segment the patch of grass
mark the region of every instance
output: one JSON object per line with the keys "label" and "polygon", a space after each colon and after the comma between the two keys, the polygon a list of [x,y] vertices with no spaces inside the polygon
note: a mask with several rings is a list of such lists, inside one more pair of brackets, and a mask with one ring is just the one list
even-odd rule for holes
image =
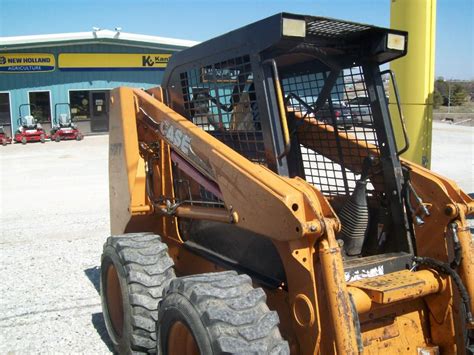
{"label": "patch of grass", "polygon": [[[468,102],[463,105],[459,106],[451,106],[449,110],[451,114],[452,113],[474,113],[474,102]],[[446,106],[440,106],[438,109],[434,109],[434,113],[447,113],[448,111],[448,107]]]}

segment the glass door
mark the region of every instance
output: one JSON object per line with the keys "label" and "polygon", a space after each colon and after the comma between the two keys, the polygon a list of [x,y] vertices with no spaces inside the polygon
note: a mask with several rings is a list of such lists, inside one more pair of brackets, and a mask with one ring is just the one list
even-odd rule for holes
{"label": "glass door", "polygon": [[109,121],[108,112],[108,107],[109,93],[104,91],[100,92],[90,92],[91,98],[91,106],[91,132],[104,132],[108,131],[108,119]]}

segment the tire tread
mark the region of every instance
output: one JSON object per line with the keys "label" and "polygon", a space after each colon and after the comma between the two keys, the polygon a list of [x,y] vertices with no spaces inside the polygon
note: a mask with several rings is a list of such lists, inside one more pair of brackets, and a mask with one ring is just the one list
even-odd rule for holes
{"label": "tire tread", "polygon": [[163,295],[163,290],[175,276],[173,268],[174,263],[168,254],[168,249],[159,236],[151,233],[131,233],[122,235],[109,237],[104,245],[104,250],[111,247],[115,250],[123,264],[126,273],[125,277],[128,288],[132,331],[130,352],[135,353],[154,353],[156,349],[156,323],[158,316],[158,307]]}
{"label": "tire tread", "polygon": [[289,345],[282,337],[278,328],[279,320],[278,314],[274,311],[270,311],[266,303],[266,295],[261,288],[253,288],[250,277],[243,274],[239,275],[234,271],[202,274],[173,279],[164,291],[164,297],[173,293],[178,293],[186,297],[193,305],[200,316],[201,321],[206,328],[211,340],[214,353],[239,354],[289,354]]}

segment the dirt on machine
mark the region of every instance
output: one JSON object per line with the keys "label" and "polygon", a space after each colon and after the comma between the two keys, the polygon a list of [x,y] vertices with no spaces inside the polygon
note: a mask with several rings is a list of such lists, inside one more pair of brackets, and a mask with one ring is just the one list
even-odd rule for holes
{"label": "dirt on machine", "polygon": [[[109,150],[110,205],[112,236],[105,242],[101,262],[101,300],[108,333],[117,353],[206,354],[236,353],[269,354],[393,354],[466,354],[473,349],[474,246],[466,218],[474,214],[474,201],[452,181],[399,156],[409,148],[407,131],[397,143],[392,126],[405,127],[393,73],[380,67],[407,54],[407,32],[321,17],[280,13],[174,54],[168,63],[161,86],[147,91],[122,87],[111,91]],[[399,106],[398,116],[390,117],[386,80],[395,89],[389,103]]]}

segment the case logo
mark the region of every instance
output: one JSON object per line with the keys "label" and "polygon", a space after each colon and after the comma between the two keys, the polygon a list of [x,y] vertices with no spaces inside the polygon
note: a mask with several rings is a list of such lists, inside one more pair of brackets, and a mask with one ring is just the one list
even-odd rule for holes
{"label": "case logo", "polygon": [[188,156],[190,152],[191,138],[178,128],[173,127],[170,123],[166,122],[160,122],[160,131],[164,138],[171,144]]}

